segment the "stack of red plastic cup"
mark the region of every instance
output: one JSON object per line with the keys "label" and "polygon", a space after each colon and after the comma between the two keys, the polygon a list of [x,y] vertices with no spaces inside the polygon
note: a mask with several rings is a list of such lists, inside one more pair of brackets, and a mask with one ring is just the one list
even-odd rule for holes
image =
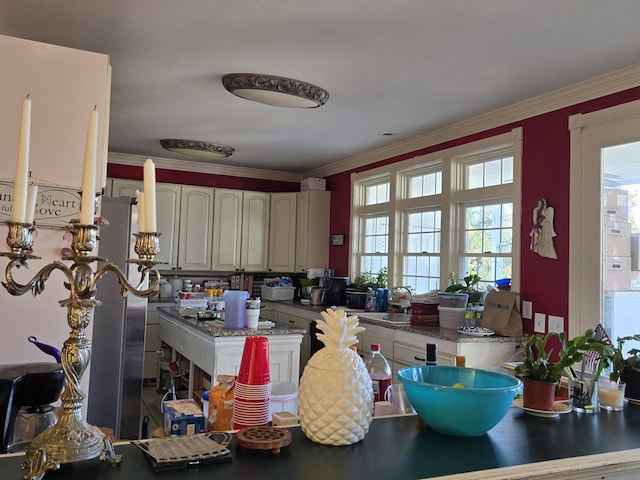
{"label": "stack of red plastic cup", "polygon": [[233,417],[233,428],[237,430],[252,426],[266,426],[270,420],[270,407],[271,387],[269,361],[269,346],[267,337],[253,336],[247,336],[235,386]]}

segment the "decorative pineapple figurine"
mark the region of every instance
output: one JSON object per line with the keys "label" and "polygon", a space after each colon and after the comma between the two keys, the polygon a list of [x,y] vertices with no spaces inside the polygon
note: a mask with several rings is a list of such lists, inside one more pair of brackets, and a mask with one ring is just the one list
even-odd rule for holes
{"label": "decorative pineapple figurine", "polygon": [[328,309],[321,313],[324,320],[319,320],[317,328],[324,333],[317,335],[318,339],[324,343],[326,347],[316,352],[307,363],[300,381],[299,398],[299,412],[301,428],[307,437],[317,443],[336,446],[353,444],[363,439],[368,432],[372,420],[373,402],[373,391],[370,377],[362,359],[349,347],[357,343],[356,335],[366,329],[358,326],[358,317],[346,315],[344,311]]}

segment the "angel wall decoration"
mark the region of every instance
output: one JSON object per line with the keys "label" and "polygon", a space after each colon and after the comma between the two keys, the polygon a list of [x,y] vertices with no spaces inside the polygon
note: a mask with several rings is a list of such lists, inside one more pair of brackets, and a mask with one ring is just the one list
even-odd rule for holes
{"label": "angel wall decoration", "polygon": [[553,223],[554,215],[554,208],[548,206],[545,198],[538,198],[536,206],[533,211],[533,227],[530,233],[531,240],[530,249],[535,253],[543,257],[558,259],[554,244],[553,239],[557,235],[554,229]]}

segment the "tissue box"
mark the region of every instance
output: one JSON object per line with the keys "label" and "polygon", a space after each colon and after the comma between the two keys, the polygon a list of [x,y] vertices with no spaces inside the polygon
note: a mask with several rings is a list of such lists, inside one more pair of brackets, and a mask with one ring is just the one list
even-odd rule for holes
{"label": "tissue box", "polygon": [[205,432],[205,419],[202,411],[197,403],[192,399],[182,399],[163,402],[162,408],[164,419],[164,431],[166,436],[170,436],[191,435]]}

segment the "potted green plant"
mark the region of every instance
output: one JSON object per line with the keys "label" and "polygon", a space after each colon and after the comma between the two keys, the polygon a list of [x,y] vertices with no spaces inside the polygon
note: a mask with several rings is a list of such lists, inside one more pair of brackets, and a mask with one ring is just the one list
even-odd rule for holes
{"label": "potted green plant", "polygon": [[383,267],[376,273],[366,271],[355,277],[349,286],[349,288],[367,292],[366,291],[370,289],[375,290],[378,288],[386,288],[388,278],[387,267]]}
{"label": "potted green plant", "polygon": [[482,303],[482,295],[483,293],[480,288],[479,283],[481,281],[481,277],[475,273],[471,273],[463,278],[463,283],[456,283],[448,286],[445,290],[445,292],[458,293],[467,293],[469,296],[468,303],[472,304],[477,303]]}
{"label": "potted green plant", "polygon": [[[613,353],[612,347],[602,340],[595,337],[593,330],[587,330],[584,334],[568,340],[564,332],[559,333],[551,332],[542,337],[534,335],[523,342],[524,361],[516,367],[516,374],[522,378],[524,385],[524,407],[539,410],[552,410],[556,386],[565,371],[574,364],[581,361],[587,352],[591,351],[599,353],[601,358],[610,357]],[[550,346],[550,341],[555,338],[560,344],[557,361],[550,361],[553,350]]]}
{"label": "potted green plant", "polygon": [[640,334],[631,335],[617,338],[617,346],[612,349],[612,353],[609,357],[601,358],[599,369],[601,370],[611,365],[611,370],[608,378],[613,382],[621,381],[626,383],[626,396],[635,399],[640,399],[640,350],[636,348],[632,348],[628,352],[626,357],[623,353],[623,347],[625,342],[630,341],[640,341]]}

